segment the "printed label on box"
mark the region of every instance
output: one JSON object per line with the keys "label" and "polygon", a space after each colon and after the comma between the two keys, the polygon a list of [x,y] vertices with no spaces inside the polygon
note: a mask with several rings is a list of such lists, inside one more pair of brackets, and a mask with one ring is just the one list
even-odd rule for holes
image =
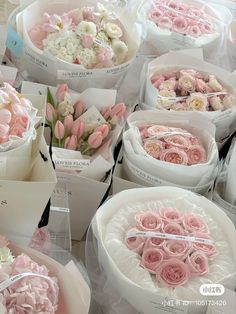
{"label": "printed label on box", "polygon": [[90,164],[90,160],[86,159],[72,159],[58,158],[54,156],[53,155],[53,159],[57,170],[74,170],[81,171],[87,168]]}
{"label": "printed label on box", "polygon": [[46,59],[43,55],[41,56],[38,54],[34,52],[30,49],[26,47],[25,46],[24,53],[24,54],[27,60],[28,61],[32,63],[33,63],[38,66],[44,70],[48,71],[49,72],[54,72],[55,67],[56,68],[53,60],[50,61],[46,60]]}

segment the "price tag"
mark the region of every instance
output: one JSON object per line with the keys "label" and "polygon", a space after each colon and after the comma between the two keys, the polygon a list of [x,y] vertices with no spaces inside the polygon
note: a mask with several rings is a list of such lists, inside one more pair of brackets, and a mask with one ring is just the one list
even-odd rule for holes
{"label": "price tag", "polygon": [[24,45],[23,40],[14,29],[10,26],[8,29],[7,35],[6,46],[16,57],[21,57],[23,52],[23,49]]}

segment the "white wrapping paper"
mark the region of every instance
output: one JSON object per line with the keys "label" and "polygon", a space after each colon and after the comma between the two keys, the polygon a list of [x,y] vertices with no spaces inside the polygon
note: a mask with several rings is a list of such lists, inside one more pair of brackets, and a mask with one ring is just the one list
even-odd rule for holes
{"label": "white wrapping paper", "polygon": [[[181,52],[171,52],[155,59],[148,64],[146,72],[145,68],[142,74],[143,86],[143,94],[141,95],[142,109],[153,108],[166,111],[158,101],[158,90],[151,84],[151,77],[155,74],[167,73],[173,70],[188,69],[193,69],[203,73],[215,75],[227,90],[235,96],[236,98],[235,79],[232,73],[200,59],[189,55],[183,51]],[[230,135],[235,130],[236,108],[236,99],[235,97],[235,102],[232,108],[223,111],[199,112],[202,115],[210,119],[216,125],[216,141],[221,142]]]}
{"label": "white wrapping paper", "polygon": [[[235,229],[232,223],[222,210],[205,198],[184,190],[178,188],[166,187],[157,187],[159,188],[139,189],[134,189],[122,192],[118,194],[104,204],[97,212],[92,222],[92,230],[97,241],[98,253],[98,258],[107,279],[106,283],[107,287],[111,286],[118,293],[120,297],[126,300],[136,309],[138,313],[156,313],[159,304],[165,300],[171,299],[178,300],[203,300],[203,296],[199,295],[199,286],[205,282],[220,283],[231,289],[234,289],[236,254],[235,247]],[[134,213],[144,210],[154,210],[163,204],[174,204],[186,212],[191,212],[193,211],[202,215],[207,223],[216,245],[219,252],[218,256],[210,266],[210,274],[205,278],[192,279],[186,286],[179,287],[175,289],[161,288],[156,285],[152,280],[148,272],[139,266],[139,261],[136,253],[129,251],[124,244],[125,230],[128,228]],[[196,314],[205,313],[206,308],[194,305],[194,303],[189,305],[188,309],[185,308],[186,313]]]}
{"label": "white wrapping paper", "polygon": [[[231,66],[234,71],[236,68],[236,21],[234,20],[229,26],[227,40],[227,52],[230,59]],[[235,10],[236,8],[236,1],[235,3]],[[236,9],[235,11],[235,17],[236,15]]]}

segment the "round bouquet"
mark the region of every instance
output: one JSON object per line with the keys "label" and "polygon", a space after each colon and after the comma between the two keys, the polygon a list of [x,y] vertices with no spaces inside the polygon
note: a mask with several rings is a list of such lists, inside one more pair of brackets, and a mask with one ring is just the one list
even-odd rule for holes
{"label": "round bouquet", "polygon": [[27,175],[30,169],[31,161],[31,154],[32,142],[35,137],[35,120],[37,111],[33,106],[30,100],[25,96],[19,93],[8,83],[3,83],[3,85],[0,89],[0,155],[2,160],[4,161],[1,166],[0,178],[10,180],[23,180]]}
{"label": "round bouquet", "polygon": [[[233,129],[233,124],[236,117],[236,96],[233,84],[233,74],[204,61],[191,56],[184,52],[173,52],[162,56],[154,60],[147,65],[147,70],[143,70],[144,91],[141,97],[143,101],[142,108],[147,109],[154,108],[163,110],[186,111],[197,111],[209,118],[216,126],[216,138],[217,142],[221,141],[232,133]],[[169,64],[167,66],[162,64]]]}
{"label": "round bouquet", "polygon": [[226,8],[218,6],[214,6],[208,2],[207,4],[199,0],[184,0],[180,1],[164,0],[165,1],[157,0],[150,0],[146,1],[140,0],[136,7],[138,19],[147,25],[147,36],[146,41],[156,48],[158,53],[162,54],[172,50],[187,48],[203,48],[209,55],[212,51],[211,50],[216,48],[224,31],[223,24],[226,19],[224,15],[228,18],[233,19],[230,13]]}
{"label": "round bouquet", "polygon": [[[49,2],[44,0],[35,2],[24,9],[17,19],[18,30],[23,33],[23,37],[28,48],[39,56],[46,66],[41,65],[45,70],[49,72],[49,77],[44,73],[44,81],[35,70],[26,68],[31,75],[44,83],[51,85],[56,85],[59,80],[68,80],[70,87],[76,90],[81,90],[87,87],[112,87],[126,71],[129,65],[135,57],[139,44],[139,36],[137,32],[136,25],[133,21],[131,16],[120,7],[116,8],[112,6],[105,6],[95,1],[73,1],[65,0],[62,2]],[[34,62],[27,52],[23,57],[32,61],[34,65],[39,62]],[[24,25],[20,28],[20,19]],[[80,78],[80,84],[77,83]]]}
{"label": "round bouquet", "polygon": [[234,245],[235,229],[232,223],[221,209],[205,198],[182,189],[170,187],[159,187],[146,189],[134,189],[122,192],[118,194],[104,204],[97,212],[92,222],[92,229],[97,242],[99,261],[105,272],[107,289],[109,292],[109,286],[117,291],[119,298],[124,298],[139,312],[150,312],[154,311],[156,304],[171,299],[180,303],[185,300],[190,301],[202,300],[202,303],[190,302],[188,311],[195,314],[205,313],[204,298],[198,291],[202,284],[221,284],[230,289],[234,289],[236,254]]}
{"label": "round bouquet", "polygon": [[201,119],[199,115],[192,113],[183,114],[147,111],[130,114],[128,119],[129,129],[123,134],[124,152],[124,171],[127,177],[133,182],[146,186],[171,185],[175,185],[204,194],[212,185],[216,174],[218,155],[216,144],[214,138],[214,127],[207,119]]}

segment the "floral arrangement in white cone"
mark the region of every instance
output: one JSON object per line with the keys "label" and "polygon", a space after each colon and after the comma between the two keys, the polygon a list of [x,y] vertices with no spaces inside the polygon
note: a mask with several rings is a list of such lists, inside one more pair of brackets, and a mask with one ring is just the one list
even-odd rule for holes
{"label": "floral arrangement in white cone", "polygon": [[61,15],[55,14],[50,15],[46,12],[43,14],[41,23],[37,24],[29,31],[29,35],[34,45],[38,48],[66,62],[74,64],[79,64],[89,69],[98,68],[106,68],[121,64],[127,61],[128,51],[128,46],[125,39],[125,30],[115,15],[106,9],[102,4],[98,3],[96,8],[88,6],[72,10]]}

